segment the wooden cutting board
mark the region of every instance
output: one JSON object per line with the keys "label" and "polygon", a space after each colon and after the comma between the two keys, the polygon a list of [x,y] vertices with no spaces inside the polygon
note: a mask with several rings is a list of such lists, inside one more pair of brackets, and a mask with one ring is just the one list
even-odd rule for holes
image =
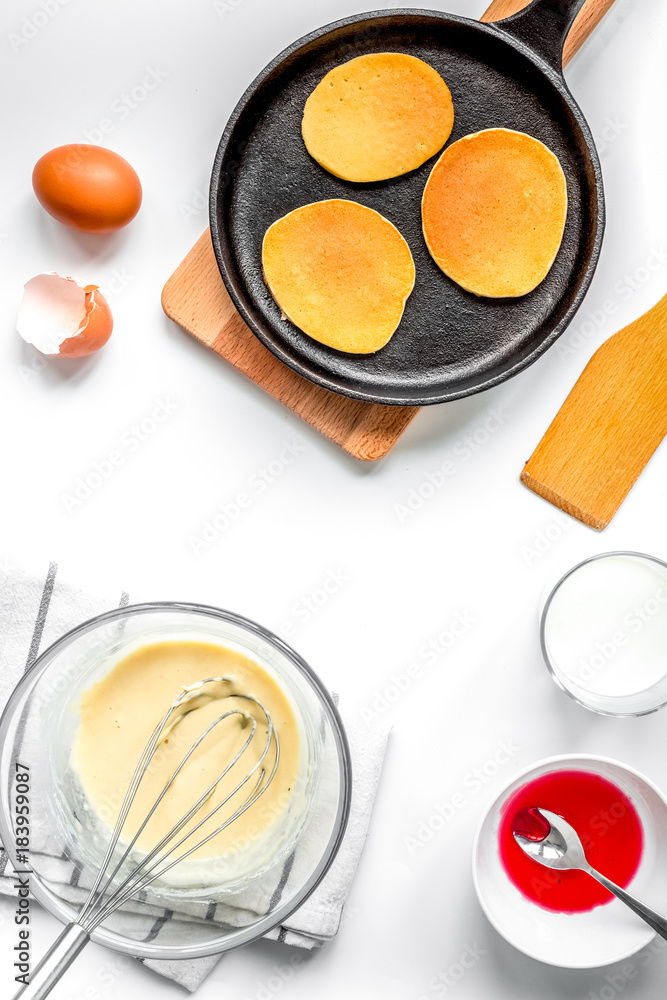
{"label": "wooden cutting board", "polygon": [[667,298],[666,294],[652,309],[605,341],[592,357],[521,474],[521,481],[537,494],[590,527],[601,530],[607,526],[653,453],[667,433]]}
{"label": "wooden cutting board", "polygon": [[[338,395],[311,383],[287,367],[266,349],[245,324],[236,310],[221,279],[207,229],[166,283],[162,295],[163,309],[169,317],[331,440],[357,459],[374,462],[386,455],[419,411],[419,407],[395,407],[362,402]],[[572,57],[612,5],[613,0],[587,0],[570,31],[564,51],[564,63]],[[527,6],[525,0],[494,0],[480,20],[488,22],[504,18]]]}

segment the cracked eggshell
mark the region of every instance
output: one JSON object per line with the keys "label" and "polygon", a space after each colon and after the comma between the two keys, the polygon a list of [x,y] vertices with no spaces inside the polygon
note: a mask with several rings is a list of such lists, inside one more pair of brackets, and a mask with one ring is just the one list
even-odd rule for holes
{"label": "cracked eggshell", "polygon": [[96,285],[82,285],[74,279],[51,272],[39,274],[31,279],[24,286],[24,294],[19,310],[16,328],[22,338],[47,357],[83,357],[96,352],[109,340],[113,327],[113,320],[108,303]]}

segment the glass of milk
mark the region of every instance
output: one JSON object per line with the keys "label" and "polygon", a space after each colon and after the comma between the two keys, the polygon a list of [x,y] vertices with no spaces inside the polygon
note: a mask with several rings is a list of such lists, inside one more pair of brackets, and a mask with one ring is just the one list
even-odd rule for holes
{"label": "glass of milk", "polygon": [[593,711],[612,716],[634,716],[653,712],[667,703],[667,563],[653,556],[630,551],[618,551],[592,556],[570,569],[550,591],[541,612],[540,633],[544,659],[555,681],[575,700]]}

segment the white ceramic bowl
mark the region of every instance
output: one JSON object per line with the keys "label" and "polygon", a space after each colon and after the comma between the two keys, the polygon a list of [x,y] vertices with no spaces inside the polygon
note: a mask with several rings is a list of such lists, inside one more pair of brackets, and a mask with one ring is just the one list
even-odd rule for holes
{"label": "white ceramic bowl", "polygon": [[667,800],[650,780],[632,768],[612,759],[591,755],[561,755],[540,760],[517,775],[495,798],[486,811],[478,827],[473,846],[473,879],[478,899],[489,921],[507,941],[530,957],[552,965],[571,968],[592,968],[614,963],[639,951],[655,936],[655,932],[618,900],[578,913],[559,913],[544,909],[524,896],[508,877],[501,860],[498,839],[502,810],[509,797],[525,784],[544,774],[559,770],[585,770],[599,775],[611,782],[627,795],[638,813],[644,832],[644,846],[639,868],[627,889],[660,912],[667,912]]}

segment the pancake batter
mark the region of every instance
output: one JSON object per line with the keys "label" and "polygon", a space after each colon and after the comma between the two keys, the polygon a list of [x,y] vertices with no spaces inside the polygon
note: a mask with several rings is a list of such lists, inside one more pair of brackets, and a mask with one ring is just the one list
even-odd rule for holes
{"label": "pancake batter", "polygon": [[[209,677],[231,677],[233,682],[204,686],[203,697],[187,704],[196,708],[166,733],[141,781],[122,833],[123,839],[130,841],[186,753],[211,723],[235,707],[253,716],[258,722],[256,733],[247,749],[173,843],[179,839],[230,793],[259,759],[266,745],[269,730],[266,718],[259,707],[236,694],[254,695],[267,708],[280,741],[278,771],[262,796],[224,830],[192,854],[192,858],[212,858],[242,850],[261,837],[285,811],[300,773],[300,737],[294,713],[286,693],[261,666],[238,652],[205,641],[167,640],[139,647],[118,661],[115,666],[80,697],[80,728],[71,758],[91,805],[108,827],[113,827],[129,783],[150,736],[182,688]],[[239,715],[233,715],[217,724],[190,758],[142,832],[136,846],[149,851],[184,816],[239,751],[251,733],[251,725]],[[254,790],[261,769],[178,851],[179,855],[210,834],[237,810]],[[275,762],[275,744],[273,740],[262,765],[270,775]]]}

